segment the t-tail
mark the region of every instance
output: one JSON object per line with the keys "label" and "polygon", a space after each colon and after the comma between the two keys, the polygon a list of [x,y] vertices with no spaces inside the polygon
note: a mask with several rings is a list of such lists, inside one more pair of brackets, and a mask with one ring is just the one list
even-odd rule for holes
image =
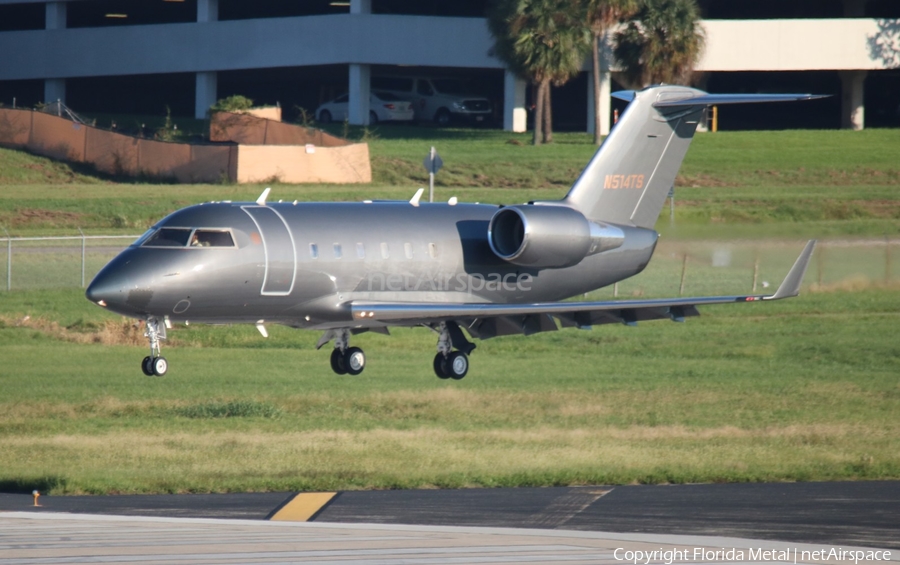
{"label": "t-tail", "polygon": [[707,107],[711,105],[806,100],[822,97],[808,94],[711,94],[688,87],[663,85],[650,87],[640,91],[615,92],[613,96],[630,102],[622,116],[563,200],[565,204],[580,211],[589,219],[619,225],[653,228],[675,179],[698,125]]}

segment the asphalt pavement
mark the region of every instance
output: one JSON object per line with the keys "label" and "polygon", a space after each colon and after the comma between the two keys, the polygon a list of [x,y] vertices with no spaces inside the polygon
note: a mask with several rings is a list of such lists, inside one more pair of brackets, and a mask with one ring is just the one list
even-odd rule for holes
{"label": "asphalt pavement", "polygon": [[[443,490],[351,491],[340,492],[311,516],[315,523],[350,523],[547,529],[604,532],[693,535],[900,549],[900,481],[863,482],[710,484],[697,485],[564,487]],[[249,493],[239,494],[139,495],[105,496],[40,496],[37,509],[28,494],[0,494],[0,512],[61,512],[85,514],[179,518],[211,518],[269,520],[298,493]]]}

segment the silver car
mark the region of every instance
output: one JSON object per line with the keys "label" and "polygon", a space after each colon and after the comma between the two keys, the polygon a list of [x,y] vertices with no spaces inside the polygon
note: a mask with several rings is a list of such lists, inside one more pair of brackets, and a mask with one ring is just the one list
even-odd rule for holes
{"label": "silver car", "polygon": [[[410,102],[399,98],[395,94],[384,91],[371,91],[370,96],[370,104],[369,121],[371,125],[380,122],[394,121],[401,122],[411,122],[414,118],[414,111]],[[323,104],[316,109],[316,118],[320,123],[325,124],[335,121],[345,121],[348,117],[349,94],[344,94],[331,101]]]}

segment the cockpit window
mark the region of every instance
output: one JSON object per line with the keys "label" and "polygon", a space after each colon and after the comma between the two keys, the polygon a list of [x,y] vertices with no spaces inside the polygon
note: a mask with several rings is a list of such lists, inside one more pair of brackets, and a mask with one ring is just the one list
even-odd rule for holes
{"label": "cockpit window", "polygon": [[193,247],[235,247],[234,241],[230,232],[222,230],[214,230],[196,229],[192,237],[190,245]]}
{"label": "cockpit window", "polygon": [[161,228],[157,230],[152,230],[144,234],[135,244],[146,247],[200,247],[235,248],[235,243],[231,231],[226,229],[202,229],[180,228]]}
{"label": "cockpit window", "polygon": [[188,228],[161,228],[146,240],[142,245],[146,247],[186,247],[192,230]]}
{"label": "cockpit window", "polygon": [[142,235],[131,245],[135,246],[141,246],[156,232],[156,228],[150,228]]}

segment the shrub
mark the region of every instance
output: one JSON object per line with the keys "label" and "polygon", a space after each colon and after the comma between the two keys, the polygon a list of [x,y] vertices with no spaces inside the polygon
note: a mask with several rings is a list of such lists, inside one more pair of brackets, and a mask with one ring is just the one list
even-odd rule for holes
{"label": "shrub", "polygon": [[253,105],[253,100],[241,95],[234,95],[218,100],[215,104],[210,107],[210,112],[230,112],[234,113],[250,109]]}

